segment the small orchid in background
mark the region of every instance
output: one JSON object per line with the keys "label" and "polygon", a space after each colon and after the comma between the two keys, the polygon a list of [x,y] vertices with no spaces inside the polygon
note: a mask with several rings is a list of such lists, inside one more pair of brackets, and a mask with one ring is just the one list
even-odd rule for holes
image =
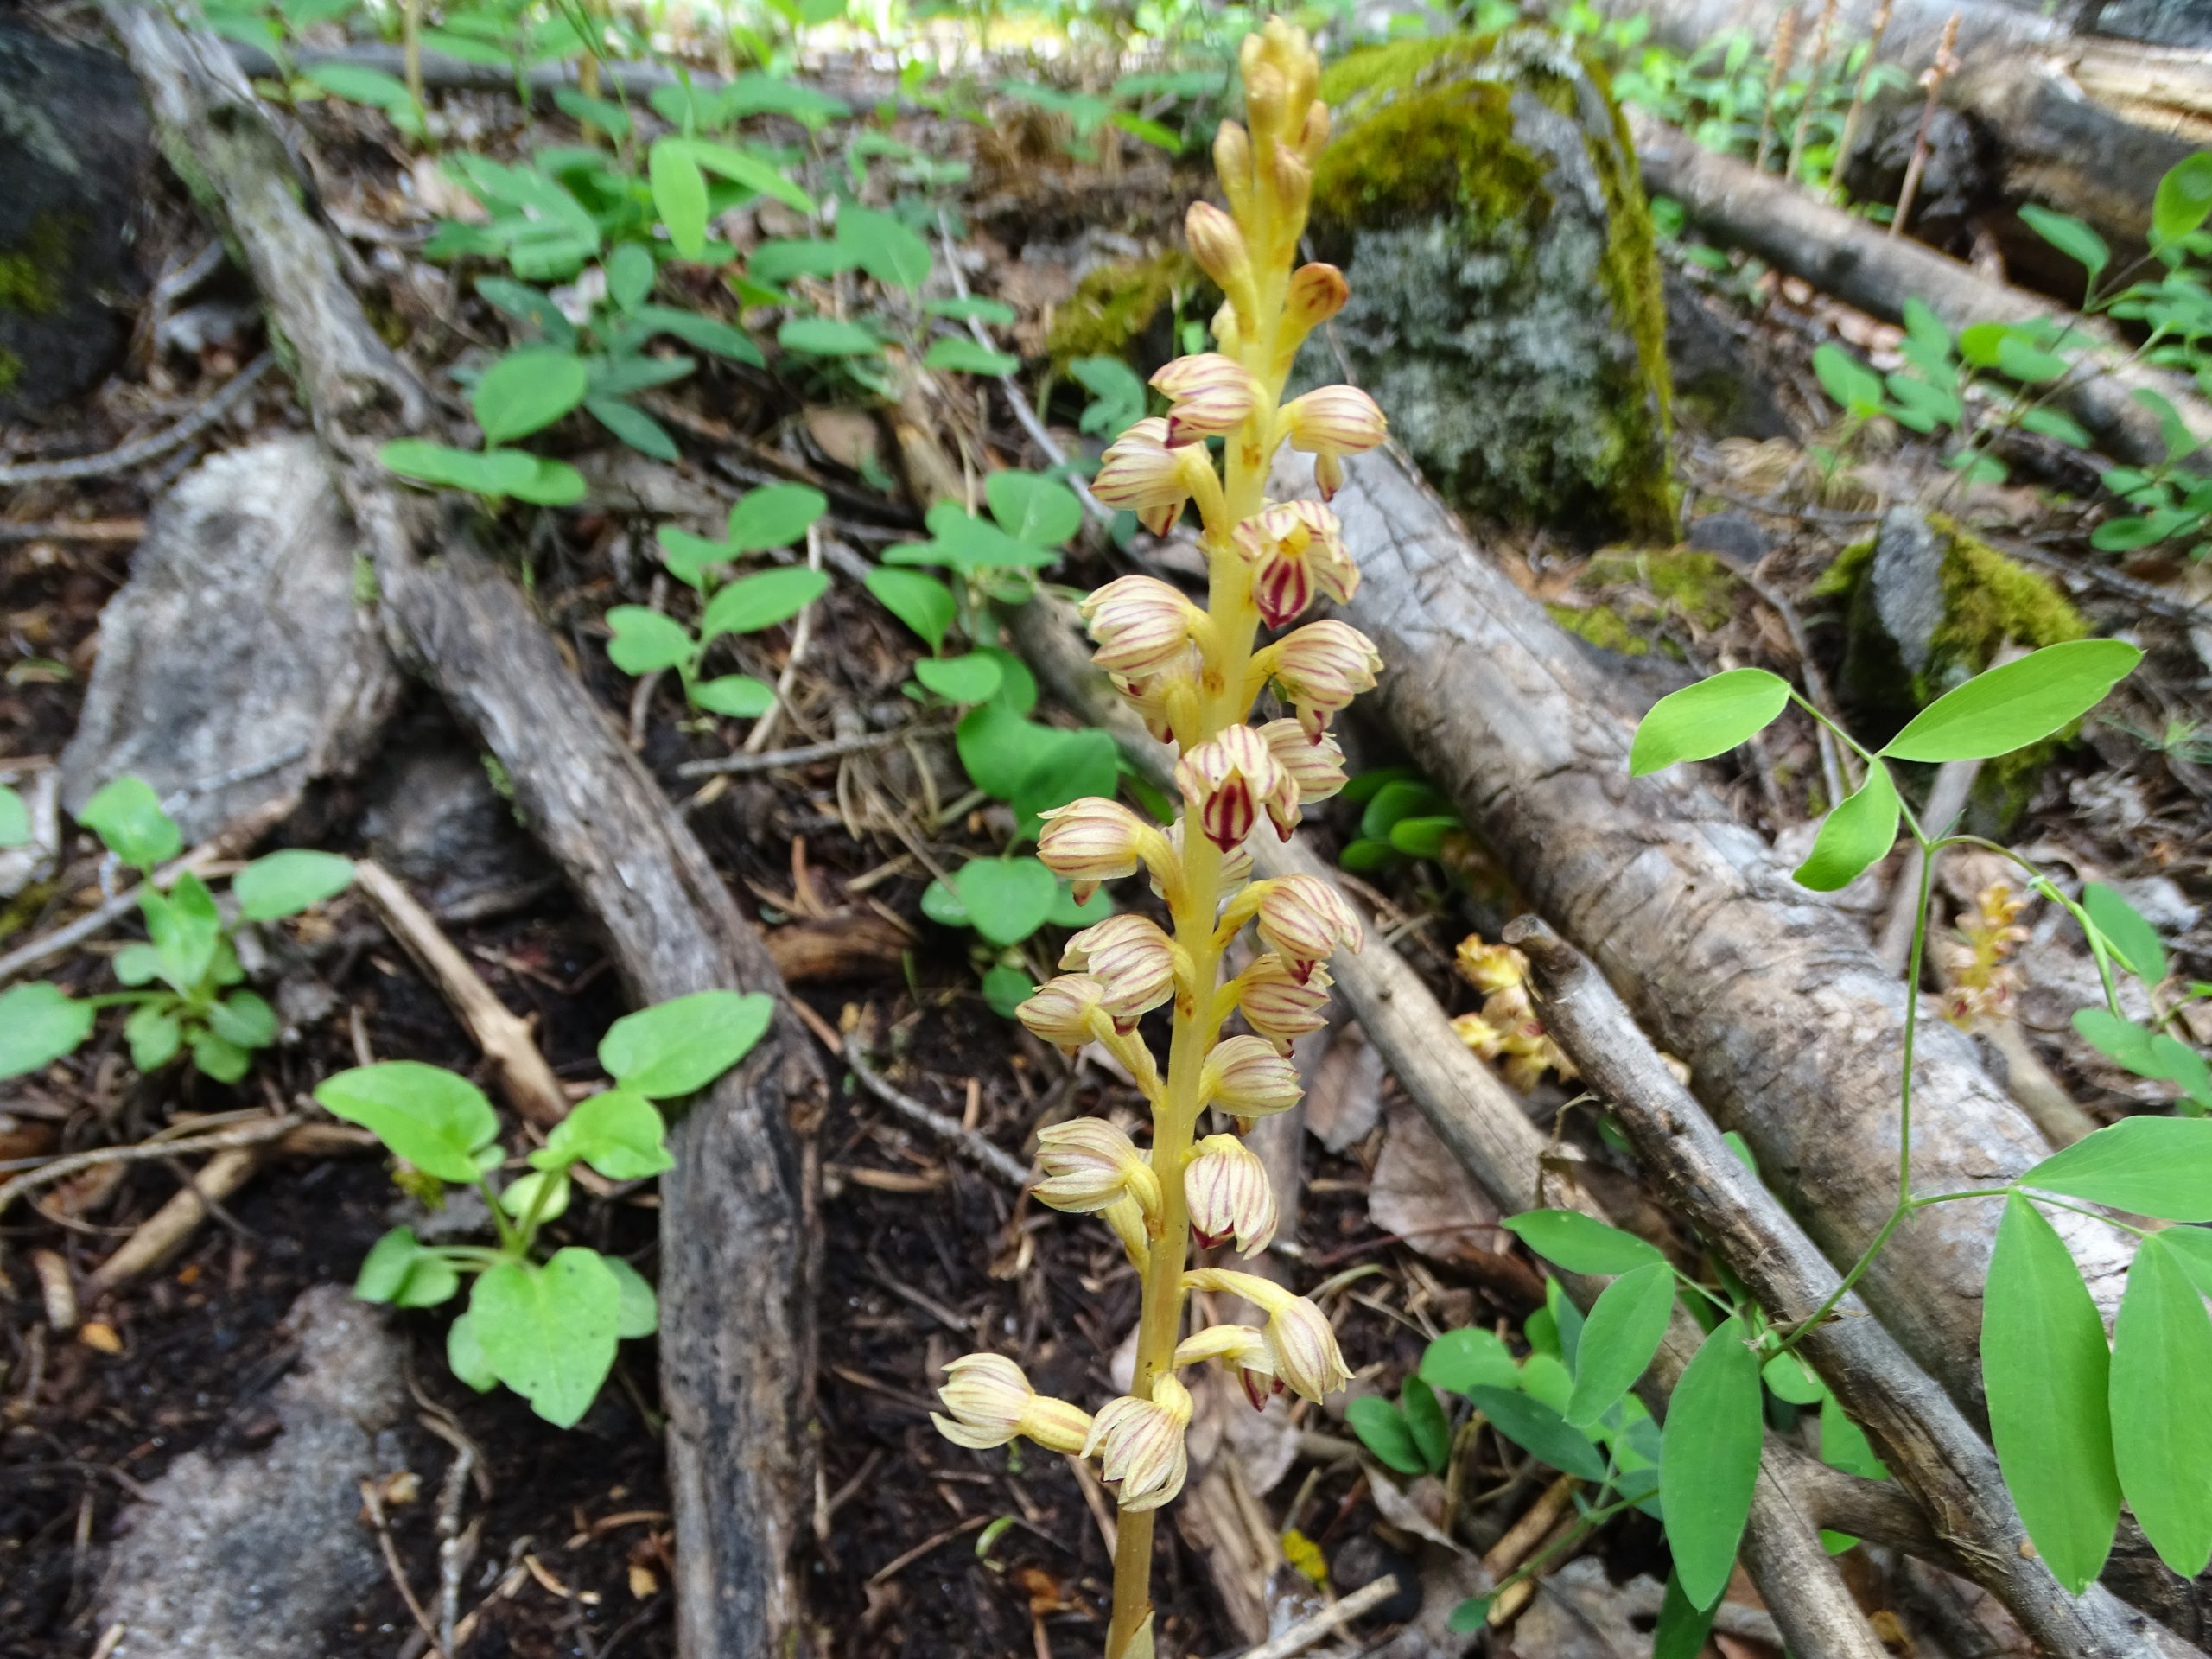
{"label": "small orchid in background", "polygon": [[[1133,512],[1156,535],[1194,508],[1211,578],[1205,606],[1153,576],[1122,576],[1081,604],[1100,666],[1156,735],[1178,746],[1181,819],[1166,832],[1113,801],[1091,797],[1044,814],[1038,856],[1084,899],[1102,882],[1147,872],[1173,926],[1120,914],[1072,938],[1061,967],[1017,1012],[1033,1033],[1069,1052],[1096,1042],[1126,1068],[1151,1109],[1148,1149],[1103,1118],[1077,1119],[1042,1132],[1037,1198],[1057,1209],[1096,1215],[1115,1232],[1142,1278],[1142,1303],[1131,1390],[1089,1416],[1071,1404],[1036,1395],[1010,1359],[971,1354],[949,1366],[940,1428],[964,1446],[997,1445],[1020,1433],[1052,1449],[1096,1458],[1121,1505],[1108,1659],[1141,1659],[1153,1652],[1149,1583],[1154,1512],[1183,1488],[1192,1399],[1177,1371],[1212,1360],[1235,1377],[1255,1406],[1286,1389],[1318,1402],[1350,1378],[1328,1319],[1314,1303],[1258,1274],[1189,1266],[1192,1241],[1249,1255],[1268,1248],[1279,1221],[1265,1168],[1238,1136],[1257,1117],[1290,1109],[1301,1095],[1289,1043],[1323,1023],[1333,951],[1361,948],[1362,923],[1333,888],[1310,875],[1251,881],[1250,836],[1289,837],[1305,805],[1335,794],[1346,780],[1331,719],[1374,683],[1382,663],[1370,641],[1340,621],[1319,620],[1262,645],[1258,631],[1293,625],[1318,594],[1349,599],[1360,579],[1326,500],[1342,486],[1342,457],[1375,448],[1388,434],[1382,411],[1357,388],[1331,385],[1283,404],[1282,388],[1300,344],[1347,299],[1344,274],[1326,264],[1294,265],[1316,159],[1330,132],[1315,55],[1301,30],[1276,19],[1243,43],[1247,125],[1224,122],[1213,153],[1228,209],[1195,203],[1185,226],[1192,256],[1228,297],[1211,325],[1217,349],[1178,359],[1152,378],[1169,412],[1135,422],[1107,451],[1091,488],[1103,504]],[[1185,1298],[1192,1291],[1223,1292],[1258,1309],[1262,1325],[1215,1325],[1185,1339]],[[1320,501],[1271,502],[1265,493],[1273,458],[1284,444],[1312,456]],[[1143,1013],[1172,1004],[1173,1027],[1165,1071],[1137,1027]],[[1248,923],[1265,949],[1224,984],[1223,957]],[[1272,685],[1291,715],[1254,724],[1253,704]],[[1211,1108],[1236,1129],[1200,1135],[1200,1118]],[[1232,1014],[1249,1030],[1222,1035]]]}

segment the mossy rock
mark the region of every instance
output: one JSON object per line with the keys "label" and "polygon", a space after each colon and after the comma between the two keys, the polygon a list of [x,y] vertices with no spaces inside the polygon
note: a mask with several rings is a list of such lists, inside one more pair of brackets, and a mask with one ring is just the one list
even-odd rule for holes
{"label": "mossy rock", "polygon": [[1725,560],[1708,551],[1688,547],[1607,550],[1592,557],[1576,579],[1575,588],[1596,595],[1587,605],[1552,604],[1547,608],[1555,622],[1588,644],[1618,655],[1641,657],[1656,650],[1673,659],[1682,655],[1678,641],[1684,622],[1704,632],[1723,627],[1734,614],[1738,600],[1738,582]]}
{"label": "mossy rock", "polygon": [[1627,131],[1601,71],[1552,32],[1518,28],[1497,35],[1404,41],[1353,53],[1325,72],[1321,93],[1335,111],[1338,132],[1317,167],[1313,225],[1321,251],[1347,266],[1353,294],[1336,327],[1357,381],[1377,397],[1398,438],[1445,494],[1472,514],[1587,537],[1674,541],[1676,505],[1667,472],[1671,395],[1665,351],[1665,310],[1650,220]]}
{"label": "mossy rock", "polygon": [[[2078,610],[2051,580],[2012,561],[1966,531],[1952,518],[1899,505],[1885,517],[1877,534],[1844,550],[1815,586],[1814,594],[1842,600],[1847,612],[1846,647],[1837,687],[1857,735],[1874,745],[1886,741],[1923,707],[1987,667],[2007,643],[2028,651],[2086,637],[2090,630]],[[2002,835],[2017,821],[2057,741],[2054,740],[1986,765],[1969,805],[1967,825],[1980,834]]]}
{"label": "mossy rock", "polygon": [[110,54],[66,46],[23,29],[0,25],[0,418],[9,418],[76,396],[105,375],[127,338],[115,307],[140,286],[127,239],[153,151],[146,118],[130,70]]}
{"label": "mossy rock", "polygon": [[1210,319],[1221,297],[1179,242],[1152,256],[1098,266],[1082,277],[1071,297],[1055,309],[1046,333],[1046,353],[1055,371],[1063,371],[1076,359],[1097,355],[1155,365],[1179,353],[1171,329],[1177,315],[1202,322]]}

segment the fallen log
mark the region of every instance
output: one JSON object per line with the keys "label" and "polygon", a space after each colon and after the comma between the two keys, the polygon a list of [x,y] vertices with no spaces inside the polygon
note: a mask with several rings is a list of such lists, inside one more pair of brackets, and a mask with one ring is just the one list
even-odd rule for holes
{"label": "fallen log", "polygon": [[[1906,994],[1848,915],[1791,881],[1788,865],[1695,775],[1630,779],[1627,761],[1632,727],[1607,672],[1499,570],[1405,462],[1381,449],[1352,462],[1338,507],[1363,582],[1338,613],[1376,640],[1387,668],[1370,702],[1498,858],[1535,909],[1592,958],[1659,1043],[1691,1065],[1699,1096],[1719,1122],[1745,1135],[1767,1181],[1834,1266],[1852,1264],[1888,1219],[1897,1197],[1898,1071]],[[1994,1219],[1955,1203],[1919,1211],[1893,1234],[1860,1282],[1864,1301],[1979,1429],[1986,1424],[1978,1361],[1980,1308]],[[1921,1021],[1915,1062],[1914,1190],[1923,1193],[1982,1187],[2013,1179],[2049,1150],[2032,1122],[1985,1071],[1969,1040],[1941,1021]],[[2063,1216],[2061,1230],[2107,1314],[2116,1304],[2130,1255],[2114,1230],[2088,1217]],[[2206,1618],[2192,1586],[2164,1572],[2130,1580],[2121,1592],[2194,1640]]]}
{"label": "fallen log", "polygon": [[[2121,243],[2140,244],[2147,234],[2155,186],[2167,168],[2212,139],[2212,55],[2073,32],[2055,17],[1997,0],[1889,0],[1879,59],[1916,77],[1931,62],[1948,18],[1960,18],[1955,52],[1962,67],[1942,88],[1945,104],[1969,114],[1998,141],[2003,191],[2011,202],[2040,201],[2084,219]],[[1598,0],[1598,10],[1617,17],[1647,16],[1656,39],[1685,54],[1738,29],[1748,30],[1762,51],[1769,48],[1781,8],[1774,0]],[[1884,0],[1842,0],[1834,22],[1833,63],[1872,34],[1872,17]]]}
{"label": "fallen log", "polygon": [[[397,655],[429,679],[505,768],[519,810],[603,926],[623,981],[639,1003],[717,987],[762,989],[787,1002],[772,963],[694,837],[566,666],[515,587],[433,500],[401,490],[374,458],[382,440],[427,427],[425,390],[382,343],[340,273],[331,238],[302,205],[313,196],[223,45],[130,0],[111,0],[105,9],[147,92],[165,148],[240,251],[292,356],[295,383],[373,563],[383,620]],[[820,1065],[787,1006],[751,1058],[693,1102],[671,1136],[676,1167],[662,1179],[662,1368],[677,1545],[679,1650],[697,1659],[777,1659],[802,1640],[799,1591],[790,1565],[808,1485],[804,1438],[812,1379],[811,1166],[802,1123],[827,1096]]]}
{"label": "fallen log", "polygon": [[[1334,957],[1335,988],[1436,1135],[1503,1214],[1549,1205],[1571,1207],[1607,1220],[1603,1207],[1567,1173],[1520,1103],[1459,1039],[1420,976],[1371,930],[1365,950]],[[1796,1455],[1770,1436],[1743,1545],[1744,1561],[1795,1651],[1830,1659],[1872,1658],[1884,1650],[1819,1543],[1819,1529],[1847,1513],[1869,1531],[1902,1547],[1941,1554],[1923,1518],[1898,1496]],[[1172,755],[1109,690],[1078,638],[1071,607],[1040,598],[1008,614],[1015,645],[1056,698],[1112,734],[1132,764],[1161,788],[1172,788]],[[1665,1396],[1695,1351],[1700,1332],[1680,1308],[1643,1391],[1656,1415],[1663,1416]],[[1330,880],[1332,872],[1300,842],[1280,845],[1260,835],[1252,841],[1255,873],[1263,878],[1304,872]],[[1562,1274],[1564,1288],[1584,1308],[1593,1301],[1604,1281]]]}
{"label": "fallen log", "polygon": [[1681,131],[1636,114],[1630,122],[1647,192],[1675,198],[1698,226],[1851,305],[1891,321],[1900,319],[1906,299],[1919,298],[1954,332],[1976,322],[2056,322],[2109,349],[2110,371],[2082,380],[2059,399],[2116,457],[2137,465],[2158,464],[2167,454],[2158,418],[2133,395],[2139,387],[2156,391],[2173,404],[2200,442],[2212,442],[2212,408],[2178,378],[2118,360],[2126,353],[2110,327],[1980,275],[1973,268],[1915,241],[1887,237],[1878,226],[1835,208],[1795,185],[1703,148]]}

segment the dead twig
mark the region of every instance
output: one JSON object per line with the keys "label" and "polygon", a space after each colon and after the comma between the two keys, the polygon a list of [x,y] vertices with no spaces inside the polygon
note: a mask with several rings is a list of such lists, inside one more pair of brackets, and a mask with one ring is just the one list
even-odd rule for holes
{"label": "dead twig", "polygon": [[[766,712],[758,718],[741,747],[741,754],[757,755],[764,751],[789,711],[790,701],[798,672],[812,643],[818,601],[803,607],[793,628],[789,655],[774,686],[773,701]],[[822,569],[823,552],[820,525],[810,524],[805,533],[808,568],[817,572]]]}
{"label": "dead twig", "polygon": [[901,1092],[870,1065],[857,1033],[847,1033],[839,1052],[855,1077],[870,1094],[908,1121],[938,1138],[1018,1192],[1028,1184],[1029,1169],[978,1132],[964,1128],[959,1122]]}
{"label": "dead twig", "polygon": [[149,437],[99,454],[54,462],[32,462],[0,467],[0,487],[13,488],[34,484],[80,480],[130,469],[182,447],[226,417],[276,362],[274,351],[264,350],[229,381],[171,426]]}
{"label": "dead twig", "polygon": [[568,1115],[569,1101],[559,1082],[537,1046],[530,1023],[508,1009],[423,907],[382,866],[365,858],[355,864],[355,882],[380,915],[387,930],[451,1005],[498,1075],[504,1093],[524,1117],[542,1128],[550,1128]]}
{"label": "dead twig", "polygon": [[1921,84],[1926,90],[1926,99],[1897,206],[1887,230],[1891,238],[1901,237],[1909,220],[1928,155],[1933,120],[1940,103],[1943,82],[1961,66],[1954,51],[1961,20],[1960,14],[1954,11],[1945,26],[1934,59],[1921,78]]}
{"label": "dead twig", "polygon": [[260,1147],[280,1139],[312,1121],[303,1114],[289,1114],[207,1134],[165,1140],[158,1135],[143,1142],[92,1149],[49,1159],[0,1185],[0,1216],[14,1200],[86,1170],[112,1164],[166,1159],[202,1152],[222,1152]]}
{"label": "dead twig", "polygon": [[1294,1659],[1401,1592],[1401,1580],[1394,1574],[1389,1574],[1362,1586],[1287,1628],[1260,1645],[1246,1649],[1240,1659]]}
{"label": "dead twig", "polygon": [[687,779],[716,776],[755,775],[893,747],[912,737],[935,734],[948,728],[938,726],[905,727],[893,731],[861,733],[779,751],[743,753],[685,762],[677,768],[677,777]]}

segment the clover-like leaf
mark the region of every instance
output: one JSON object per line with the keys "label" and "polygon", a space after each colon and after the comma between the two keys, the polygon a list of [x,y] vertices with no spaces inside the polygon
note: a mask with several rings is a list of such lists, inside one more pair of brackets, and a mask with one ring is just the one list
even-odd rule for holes
{"label": "clover-like leaf", "polygon": [[449,1071],[417,1062],[403,1060],[378,1063],[342,1071],[325,1079],[314,1091],[315,1097],[336,1116],[372,1130],[396,1156],[440,1179],[458,1184],[474,1184],[480,1174],[479,1152],[492,1142],[499,1129],[496,1114],[480,1088]]}

